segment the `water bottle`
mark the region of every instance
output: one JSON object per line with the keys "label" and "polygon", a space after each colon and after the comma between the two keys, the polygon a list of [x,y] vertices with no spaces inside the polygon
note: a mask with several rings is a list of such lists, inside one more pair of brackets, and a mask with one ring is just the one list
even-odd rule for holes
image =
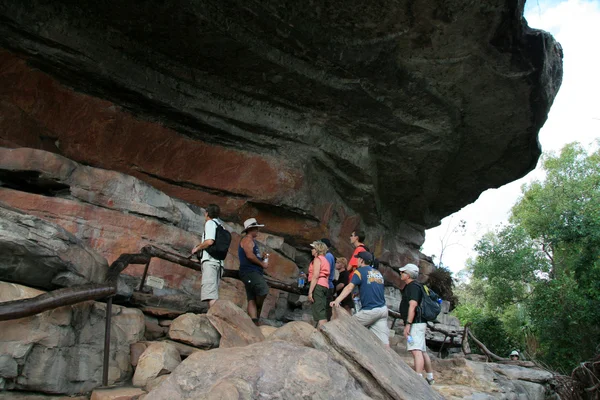
{"label": "water bottle", "polygon": [[410,345],[411,345],[415,342],[414,341],[411,335],[408,335],[407,339],[407,343]]}
{"label": "water bottle", "polygon": [[362,307],[361,305],[360,298],[358,295],[356,295],[352,297],[354,302],[355,312],[356,312],[360,311]]}
{"label": "water bottle", "polygon": [[300,288],[304,288],[305,284],[305,278],[306,276],[304,272],[302,271],[301,271],[298,278],[298,287]]}

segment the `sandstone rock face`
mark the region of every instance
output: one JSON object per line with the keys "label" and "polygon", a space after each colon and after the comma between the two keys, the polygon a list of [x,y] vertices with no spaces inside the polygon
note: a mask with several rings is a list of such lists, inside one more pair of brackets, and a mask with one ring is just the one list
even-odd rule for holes
{"label": "sandstone rock face", "polygon": [[219,346],[220,339],[220,335],[208,319],[206,315],[199,315],[188,313],[176,318],[170,326],[168,335],[173,340],[185,343],[200,348],[213,348]]}
{"label": "sandstone rock face", "polygon": [[106,260],[86,246],[82,241],[78,239],[61,227],[15,209],[5,207],[0,204],[0,280],[15,282],[44,289],[52,289],[88,283],[103,283],[108,266]]}
{"label": "sandstone rock face", "polygon": [[246,312],[242,310],[229,301],[225,300],[218,300],[208,311],[207,316],[210,322],[217,330],[221,336],[219,347],[223,348],[234,347],[239,347],[263,341],[264,337],[260,330],[253,322]]}
{"label": "sandstone rock face", "polygon": [[176,347],[166,342],[154,342],[148,346],[139,359],[132,382],[134,386],[140,387],[144,387],[153,379],[159,376],[170,373],[180,364],[181,360],[179,353]]}
{"label": "sandstone rock face", "polygon": [[[88,301],[71,306],[62,307],[30,317],[0,322],[0,356],[4,361],[3,365],[8,367],[9,375],[14,375],[13,363],[5,361],[12,359],[17,365],[17,376],[5,377],[6,389],[24,390],[72,394],[90,391],[101,384],[102,374],[102,357],[106,308],[106,304]],[[129,359],[130,345],[143,338],[144,320],[142,314],[139,310],[113,306],[109,374],[109,383],[122,382],[130,379],[133,371]],[[44,293],[38,290],[10,283],[0,282],[0,302],[29,298]]]}
{"label": "sandstone rock face", "polygon": [[282,341],[256,343],[242,348],[216,349],[205,352],[192,354],[157,388],[150,392],[144,400],[219,398],[228,399],[278,398],[293,399],[368,399],[361,388],[342,366],[335,362],[323,352]]}
{"label": "sandstone rock face", "polygon": [[294,2],[268,1],[250,5],[242,1],[190,3],[177,0],[157,4],[134,0],[125,10],[119,1],[96,2],[87,0],[78,3],[7,0],[0,5],[0,45],[21,55],[4,50],[0,57],[0,78],[4,83],[0,142],[6,146],[42,148],[90,165],[123,172],[144,180],[169,195],[201,206],[216,201],[237,222],[251,215],[266,223],[270,232],[283,236],[293,245],[305,245],[315,238],[329,236],[345,255],[348,233],[359,225],[367,228],[370,247],[393,263],[417,256],[424,229],[476,199],[484,189],[500,186],[524,175],[535,166],[540,151],[537,136],[562,80],[562,50],[549,34],[530,29],[522,16],[524,2],[495,0],[482,5],[467,1],[388,1],[351,7],[340,1],[302,7]]}
{"label": "sandstone rock face", "polygon": [[[51,289],[52,273],[56,275],[56,285],[85,283],[85,279],[103,280],[106,262],[95,254],[86,256],[85,249],[77,251],[75,247],[89,247],[102,255],[111,263],[123,253],[138,253],[144,245],[151,244],[170,251],[187,255],[200,240],[205,218],[199,208],[170,197],[142,181],[122,173],[84,166],[56,154],[27,148],[14,149],[0,148],[0,203],[38,217],[14,218],[29,221],[48,221],[62,227],[45,228],[47,232],[35,232],[30,239],[22,239],[36,228],[31,222],[18,228],[5,222],[0,231],[0,239],[13,242],[19,240],[29,247],[41,243],[37,251],[42,252],[44,246],[53,248],[40,254],[45,257],[39,263],[32,248],[12,248],[20,244],[11,244],[11,251],[3,252],[5,258],[9,254],[29,254],[24,258],[13,258],[5,263],[0,273],[13,273],[17,260],[23,272],[17,277],[4,279]],[[193,310],[200,301],[200,273],[160,259],[152,259],[148,274],[165,280],[165,288],[152,290],[163,306],[184,311]],[[298,269],[296,264],[267,245],[282,247],[283,238],[265,234],[261,236],[263,249],[272,253],[272,275],[283,281],[295,280]],[[220,297],[232,301],[241,307],[247,306],[243,284],[237,280],[225,278],[220,285]],[[234,236],[229,254],[225,262],[227,268],[237,269],[239,264],[237,249],[241,227],[236,224],[228,224]],[[55,250],[68,267],[66,271],[50,264],[54,259],[46,256]],[[128,276],[141,277],[144,265],[131,265],[123,272]],[[44,275],[38,277],[28,271],[32,268],[39,268]],[[121,294],[131,289],[120,280]],[[130,284],[137,288],[140,278]],[[102,260],[102,269],[96,266]]]}

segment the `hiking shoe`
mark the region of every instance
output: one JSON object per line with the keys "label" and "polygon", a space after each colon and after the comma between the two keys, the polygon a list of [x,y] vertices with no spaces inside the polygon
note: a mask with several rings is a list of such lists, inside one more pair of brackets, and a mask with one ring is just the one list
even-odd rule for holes
{"label": "hiking shoe", "polygon": [[432,377],[432,379],[426,378],[427,383],[430,385],[434,385],[435,381]]}

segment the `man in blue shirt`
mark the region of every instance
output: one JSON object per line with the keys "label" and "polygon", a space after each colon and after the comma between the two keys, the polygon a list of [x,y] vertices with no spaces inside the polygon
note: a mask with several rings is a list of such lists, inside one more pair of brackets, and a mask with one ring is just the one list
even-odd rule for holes
{"label": "man in blue shirt", "polygon": [[388,314],[384,293],[384,280],[382,274],[377,270],[371,267],[373,260],[373,255],[369,252],[364,251],[357,254],[358,262],[358,268],[355,272],[350,283],[344,289],[340,295],[331,304],[332,307],[339,307],[341,301],[350,294],[355,287],[359,288],[362,307],[360,311],[353,315],[353,318],[373,332],[383,343],[387,347],[389,347],[389,331],[387,322]]}
{"label": "man in blue shirt", "polygon": [[325,256],[330,265],[330,272],[328,280],[328,288],[326,304],[327,305],[326,309],[327,321],[331,320],[332,313],[332,309],[330,305],[334,298],[335,291],[333,282],[335,275],[335,258],[331,251],[332,245],[329,239],[324,238],[320,240],[327,246],[328,250]]}

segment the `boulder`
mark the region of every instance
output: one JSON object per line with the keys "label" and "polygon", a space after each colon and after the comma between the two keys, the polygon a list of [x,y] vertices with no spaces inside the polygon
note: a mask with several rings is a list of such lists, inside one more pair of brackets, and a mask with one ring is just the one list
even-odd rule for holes
{"label": "boulder", "polygon": [[168,336],[173,340],[188,344],[196,347],[205,349],[218,347],[221,338],[219,333],[211,323],[206,315],[202,315],[187,313],[176,318],[172,323],[169,328]]}
{"label": "boulder", "polygon": [[265,325],[261,325],[263,326],[259,326],[259,328],[264,337],[267,338],[277,330],[278,328],[273,326]]}
{"label": "boulder", "polygon": [[226,300],[218,300],[209,310],[207,315],[210,322],[217,330],[220,334],[221,338],[219,346],[224,348],[244,346],[262,341],[265,339],[259,328],[253,322],[246,312],[245,312],[231,302]]}
{"label": "boulder", "polygon": [[314,327],[305,322],[297,321],[292,321],[279,328],[268,337],[268,340],[282,340],[304,346],[312,347],[311,336],[317,331]]}
{"label": "boulder", "polygon": [[107,261],[76,237],[58,225],[28,214],[5,205],[0,201],[0,280],[8,281],[45,289],[52,289],[90,283],[103,283],[108,266]]}
{"label": "boulder", "polygon": [[[18,366],[18,376],[5,378],[5,388],[9,390],[38,391],[49,393],[59,393],[72,394],[90,391],[101,384],[102,372],[106,308],[104,303],[88,301],[70,306],[61,307],[29,317],[0,322],[0,356],[9,373],[4,375],[13,375],[11,358]],[[139,310],[113,305],[111,321],[111,340],[108,382],[112,384],[129,380],[133,372],[130,362],[130,346],[142,339],[144,330],[144,318]],[[45,292],[11,283],[0,282],[0,302],[23,299],[37,296]]]}
{"label": "boulder", "polygon": [[554,378],[554,374],[548,371],[536,368],[527,368],[515,365],[492,363],[491,366],[494,372],[498,373],[505,376],[511,380],[519,380],[537,383],[548,383]]}
{"label": "boulder", "polygon": [[149,381],[159,376],[170,373],[182,362],[178,351],[176,347],[166,342],[155,342],[150,344],[139,358],[133,379],[133,385],[139,387],[143,387],[147,385]]}
{"label": "boulder", "polygon": [[220,348],[205,352],[192,354],[161,384],[147,395],[146,400],[173,400],[199,398],[247,399],[256,398],[316,399],[353,399],[369,399],[354,379],[348,374],[347,370],[332,359],[325,353],[317,350],[282,341],[256,343],[242,348]]}
{"label": "boulder", "polygon": [[93,391],[91,395],[90,400],[135,400],[147,392],[139,388],[125,387],[117,387],[119,388],[101,389],[97,389]]}
{"label": "boulder", "polygon": [[[361,373],[371,375],[385,392],[389,398],[408,400],[414,400],[421,399],[426,400],[441,399],[438,393],[432,390],[425,380],[417,375],[394,351],[385,347],[370,331],[360,324],[345,311],[336,309],[335,319],[322,326],[322,333],[333,348],[342,354],[349,360],[361,366]],[[359,382],[361,377],[354,376]]]}
{"label": "boulder", "polygon": [[[552,397],[552,389],[547,385],[519,379],[520,376],[542,380],[551,378],[551,373],[534,369],[493,363],[475,362],[461,358],[445,359],[433,359],[433,365],[436,384],[432,387],[449,399],[506,399],[529,400],[545,400]],[[510,371],[505,374],[500,371]]]}

